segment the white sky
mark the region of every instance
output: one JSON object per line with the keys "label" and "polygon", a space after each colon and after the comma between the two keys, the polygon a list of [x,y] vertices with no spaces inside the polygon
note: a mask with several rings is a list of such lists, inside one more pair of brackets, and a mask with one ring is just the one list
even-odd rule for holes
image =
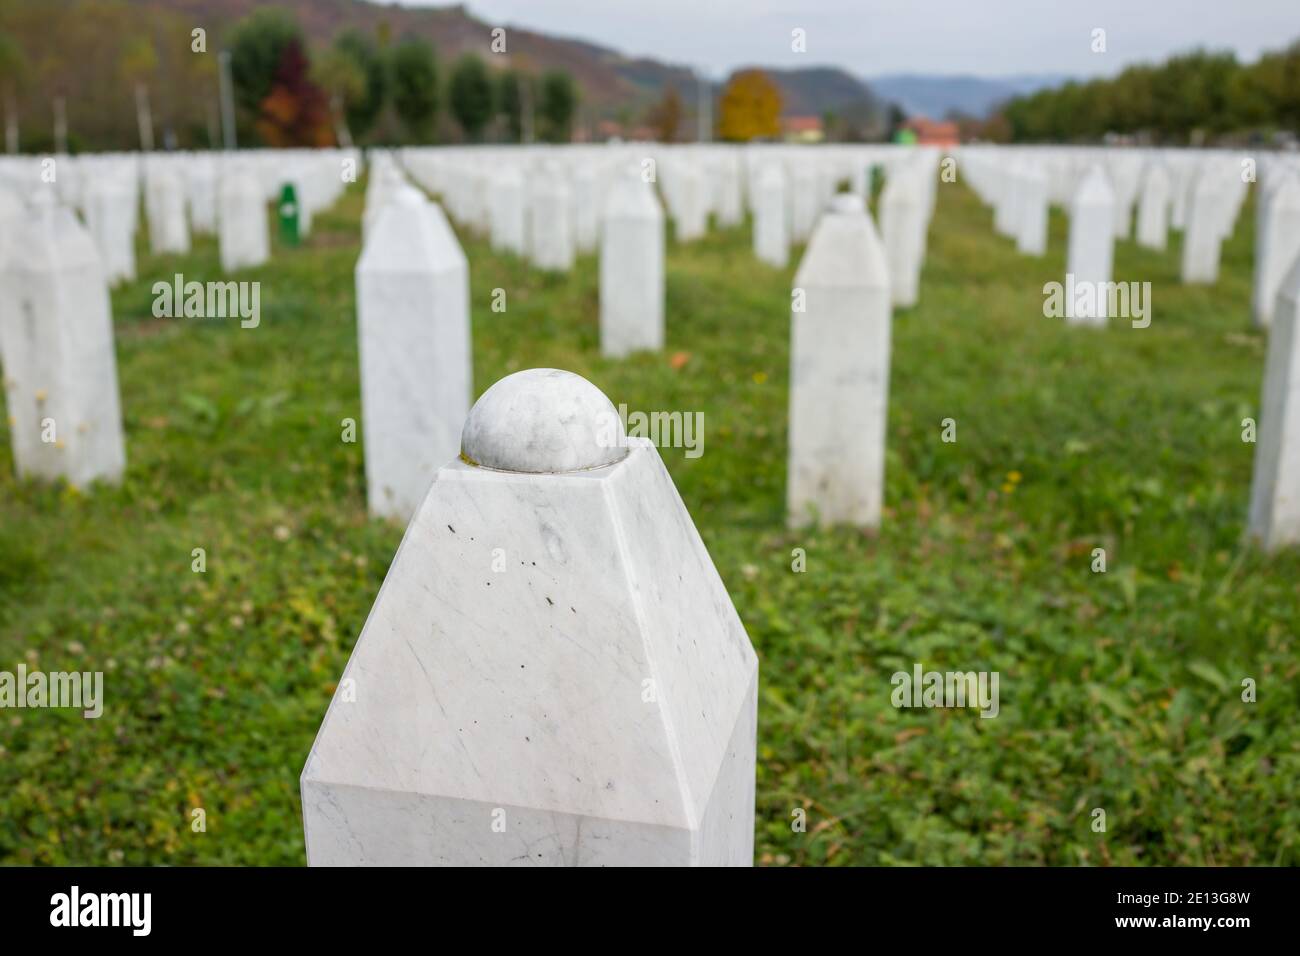
{"label": "white sky", "polygon": [[[1026,73],[1061,73],[1080,76],[1112,74],[1133,61],[1154,61],[1197,46],[1235,50],[1240,60],[1254,60],[1261,51],[1279,48],[1300,37],[1300,0],[919,0],[465,0],[470,12],[493,25],[519,25],[547,33],[592,41],[619,51],[699,67],[719,77],[738,65],[795,66],[836,65],[862,76],[904,72],[998,76]],[[1106,53],[1091,52],[1092,29],[1106,29]],[[791,52],[791,30],[806,31],[807,53]],[[397,0],[405,6],[447,6],[445,0]]]}

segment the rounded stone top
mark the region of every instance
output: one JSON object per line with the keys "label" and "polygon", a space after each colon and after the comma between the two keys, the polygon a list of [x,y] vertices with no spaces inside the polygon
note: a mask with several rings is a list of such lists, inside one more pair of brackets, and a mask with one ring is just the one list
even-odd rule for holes
{"label": "rounded stone top", "polygon": [[628,452],[624,426],[614,406],[599,389],[577,374],[556,369],[540,368],[518,371],[496,382],[478,400],[469,413],[462,433],[461,454],[469,463],[501,471],[540,474],[554,474],[599,468],[621,461]]}
{"label": "rounded stone top", "polygon": [[861,196],[851,193],[837,193],[830,201],[830,210],[835,213],[861,214],[865,212],[865,204]]}

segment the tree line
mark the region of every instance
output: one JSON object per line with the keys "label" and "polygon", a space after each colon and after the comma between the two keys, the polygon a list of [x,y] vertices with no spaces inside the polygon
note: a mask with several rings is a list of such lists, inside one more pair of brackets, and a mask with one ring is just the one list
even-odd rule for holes
{"label": "tree line", "polygon": [[1277,133],[1300,131],[1300,44],[1299,40],[1282,51],[1264,54],[1255,64],[1240,64],[1232,53],[1196,51],[1172,57],[1161,65],[1132,65],[1114,78],[1072,83],[1008,101],[989,125],[990,138],[1008,138],[1015,141],[1077,142],[1098,140],[1109,134],[1132,135],[1154,143],[1177,145],[1236,139],[1271,140]]}
{"label": "tree line", "polygon": [[355,28],[342,30],[325,48],[313,49],[293,15],[279,7],[262,7],[235,23],[196,29],[192,17],[152,10],[143,21],[140,9],[120,0],[7,0],[0,8],[0,110],[4,117],[4,149],[30,151],[216,147],[222,143],[218,54],[228,50],[239,145],[298,146],[426,143],[440,141],[529,140],[566,141],[570,138],[579,95],[572,77],[563,71],[533,72],[524,62],[498,69],[470,52],[444,65],[429,40],[416,36],[392,37],[385,23],[372,35]]}

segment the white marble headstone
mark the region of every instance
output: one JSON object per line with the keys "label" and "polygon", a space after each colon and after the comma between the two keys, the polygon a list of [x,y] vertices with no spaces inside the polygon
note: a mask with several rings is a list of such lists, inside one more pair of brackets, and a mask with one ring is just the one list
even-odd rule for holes
{"label": "white marble headstone", "polygon": [[228,164],[223,171],[220,185],[218,235],[221,266],[227,272],[263,264],[269,259],[270,245],[268,213],[262,189],[255,170],[249,166]]}
{"label": "white marble headstone", "polygon": [[756,180],[754,199],[753,234],[754,255],[761,261],[778,268],[783,268],[788,264],[790,243],[789,224],[789,206],[787,197],[785,172],[779,163],[770,163],[761,169]]}
{"label": "white marble headstone", "polygon": [[620,357],[637,350],[657,350],[663,348],[665,279],[664,266],[664,216],[652,186],[633,174],[619,177],[611,186],[603,215],[600,252],[600,330],[602,355]]}
{"label": "white marble headstone", "polygon": [[369,512],[406,523],[417,508],[438,468],[455,454],[472,393],[468,265],[465,257],[442,211],[413,187],[404,187],[391,197],[368,234],[356,271],[363,438]]}
{"label": "white marble headstone", "polygon": [[0,333],[3,338],[4,380],[15,464],[19,476],[52,479],[63,478],[78,488],[97,480],[118,482],[126,464],[108,284],[92,237],[67,208],[46,204],[37,209],[9,252],[0,283],[11,291]]}
{"label": "white marble headstone", "polygon": [[536,368],[501,379],[478,400],[465,425],[461,455],[441,468],[404,536],[316,738],[300,780],[307,853],[310,865],[752,865],[754,813],[757,661],[743,626],[657,451],[646,438],[624,439],[615,409],[598,389],[572,373]]}
{"label": "white marble headstone", "polygon": [[1269,337],[1254,465],[1248,531],[1268,550],[1300,543],[1300,260],[1296,260],[1283,282],[1276,301]]}
{"label": "white marble headstone", "polygon": [[1169,174],[1163,162],[1153,161],[1147,166],[1142,182],[1138,204],[1137,227],[1137,243],[1143,247],[1163,252],[1167,246],[1168,218],[1170,207],[1171,185]]}
{"label": "white marble headstone", "polygon": [[1080,297],[1067,293],[1065,300],[1067,321],[1073,324],[1106,325],[1109,298],[1101,290],[1111,281],[1114,237],[1114,194],[1104,172],[1095,165],[1086,173],[1078,186],[1071,205],[1066,289],[1079,288],[1081,283],[1087,283],[1095,291],[1092,296]]}
{"label": "white marble headstone", "polygon": [[824,525],[843,523],[867,527],[879,526],[882,505],[891,336],[891,294],[886,256],[861,199],[848,193],[836,197],[829,211],[820,218],[795,277],[792,319],[787,505],[788,522],[798,527],[815,519]]}
{"label": "white marble headstone", "polygon": [[1257,324],[1266,327],[1271,324],[1274,309],[1277,303],[1280,286],[1288,271],[1300,255],[1300,178],[1288,172],[1269,193],[1266,210],[1261,208],[1257,214],[1264,217],[1261,238],[1255,253],[1255,266],[1252,304]]}

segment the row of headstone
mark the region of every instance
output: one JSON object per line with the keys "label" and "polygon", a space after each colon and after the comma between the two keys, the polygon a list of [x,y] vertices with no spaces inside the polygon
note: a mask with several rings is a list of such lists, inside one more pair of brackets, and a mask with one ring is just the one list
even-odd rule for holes
{"label": "row of headstone", "polygon": [[[1026,186],[1034,169],[1059,186],[1047,192],[1058,199],[1068,194],[1069,232],[1067,279],[1096,287],[1111,281],[1115,239],[1129,237],[1131,210],[1136,207],[1136,241],[1146,249],[1165,251],[1170,228],[1183,230],[1180,272],[1183,283],[1217,282],[1223,241],[1232,233],[1254,173],[1258,180],[1251,311],[1255,322],[1269,332],[1247,533],[1269,550],[1300,543],[1300,336],[1297,332],[1297,303],[1300,299],[1300,162],[1282,153],[1247,156],[1229,152],[1180,150],[1000,149],[982,147],[963,150],[960,157],[973,188],[994,207],[995,230],[1014,235],[1026,214],[1024,194],[1031,191],[1035,224],[1040,214],[1036,192]],[[1076,300],[1068,294],[1065,301],[1067,322],[1105,325],[1107,298],[1101,294]]]}
{"label": "row of headstone", "polygon": [[26,196],[37,182],[64,204],[80,213],[93,235],[110,284],[136,278],[135,239],[141,221],[146,227],[153,254],[183,254],[189,251],[193,234],[218,234],[223,269],[231,270],[259,265],[268,260],[270,246],[265,204],[278,197],[284,183],[294,184],[299,234],[308,236],[314,214],[332,205],[355,174],[360,155],[350,150],[289,150],[228,153],[134,153],[69,156],[0,158],[0,191],[11,190]]}
{"label": "row of headstone", "polygon": [[266,199],[269,176],[291,168],[318,202],[331,202],[344,188],[336,151],[275,154],[109,154],[73,157],[7,158],[0,162],[0,356],[16,471],[23,477],[66,480],[74,486],[119,480],[126,462],[114,351],[110,285],[136,278],[135,239],[142,206],[154,254],[182,254],[189,251],[191,232],[218,226],[222,267],[227,271],[264,262],[269,254]]}

